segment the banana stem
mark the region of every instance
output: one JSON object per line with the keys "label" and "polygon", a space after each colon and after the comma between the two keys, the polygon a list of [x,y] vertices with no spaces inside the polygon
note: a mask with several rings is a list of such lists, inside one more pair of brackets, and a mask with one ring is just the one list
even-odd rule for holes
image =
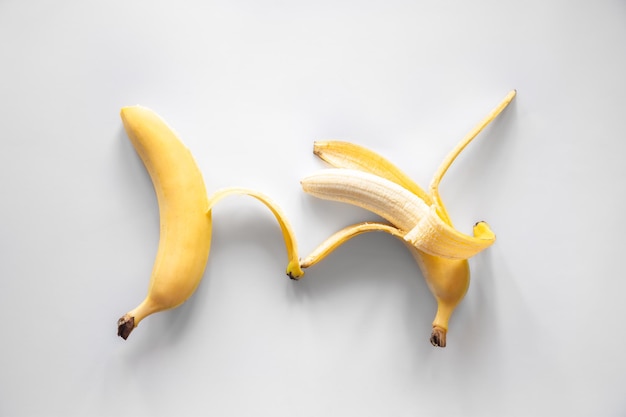
{"label": "banana stem", "polygon": [[134,328],[136,327],[134,322],[134,318],[128,314],[123,315],[118,321],[118,336],[119,336],[126,340]]}
{"label": "banana stem", "polygon": [[433,329],[431,335],[430,341],[433,346],[438,347],[446,347],[446,338],[447,330],[443,328],[437,326],[433,326]]}

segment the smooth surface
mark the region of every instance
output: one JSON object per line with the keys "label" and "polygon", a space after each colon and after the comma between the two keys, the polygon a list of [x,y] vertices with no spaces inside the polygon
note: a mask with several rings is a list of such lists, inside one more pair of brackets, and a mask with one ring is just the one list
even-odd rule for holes
{"label": "smooth surface", "polygon": [[[623,258],[626,208],[624,119],[626,114],[626,4],[622,1],[456,1],[156,1],[64,2],[3,0],[0,4],[0,311],[3,322],[0,344],[0,415],[5,416],[533,416],[622,416],[626,414],[626,348]],[[424,187],[447,152],[514,87],[519,91],[514,103],[461,155],[440,186],[456,226],[468,233],[476,220],[487,220],[499,238],[494,246],[471,260],[473,279],[467,296],[453,318],[445,350],[431,347],[428,340],[436,306],[412,258],[400,242],[385,234],[359,236],[295,283],[285,276],[286,256],[278,227],[270,212],[252,198],[234,197],[215,207],[212,251],[204,280],[191,300],[181,308],[145,319],[126,342],[116,336],[116,320],[144,298],[158,241],[158,209],[150,179],[122,129],[119,109],[138,103],[154,109],[177,130],[198,161],[210,190],[237,185],[267,192],[288,213],[304,256],[332,232],[350,223],[375,218],[363,210],[310,198],[300,190],[299,179],[325,166],[311,154],[314,139],[352,140],[388,156]]]}

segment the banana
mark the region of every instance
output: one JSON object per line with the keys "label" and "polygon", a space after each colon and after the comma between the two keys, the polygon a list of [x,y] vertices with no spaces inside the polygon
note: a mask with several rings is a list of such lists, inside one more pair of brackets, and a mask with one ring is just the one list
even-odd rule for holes
{"label": "banana", "polygon": [[301,180],[303,191],[319,198],[353,204],[373,212],[391,223],[363,223],[347,227],[331,236],[301,262],[301,268],[307,268],[319,262],[345,241],[359,234],[372,231],[382,231],[402,239],[411,250],[438,305],[430,340],[434,346],[445,347],[449,320],[454,310],[467,292],[470,277],[468,259],[495,243],[495,235],[486,222],[477,222],[473,229],[473,236],[466,235],[455,229],[439,194],[440,181],[458,155],[482,130],[506,108],[517,93],[513,90],[470,132],[459,143],[446,157],[435,173],[427,191],[422,189],[397,167],[383,157],[368,149],[348,142],[334,141],[315,142],[314,153],[333,167],[311,175]]}
{"label": "banana", "polygon": [[186,301],[193,293],[202,279],[209,253],[211,240],[211,213],[207,213],[208,199],[202,175],[192,155],[168,125],[154,112],[144,107],[135,106],[122,108],[121,116],[125,130],[151,177],[158,200],[160,220],[160,239],[147,296],[137,307],[118,320],[118,335],[126,339],[135,327],[146,317],[157,312],[176,307]]}
{"label": "banana", "polygon": [[149,315],[181,305],[193,294],[203,277],[210,250],[212,225],[211,210],[218,201],[229,195],[236,194],[250,195],[264,203],[273,213],[277,219],[284,237],[289,259],[287,273],[292,279],[299,279],[303,274],[299,262],[297,247],[292,230],[283,213],[266,195],[250,189],[233,187],[216,192],[212,197],[208,198],[202,175],[192,155],[171,128],[152,110],[139,106],[121,108],[121,117],[128,136],[150,175],[157,196],[160,220],[160,238],[147,295],[141,303],[118,320],[118,336],[126,339],[137,325]]}

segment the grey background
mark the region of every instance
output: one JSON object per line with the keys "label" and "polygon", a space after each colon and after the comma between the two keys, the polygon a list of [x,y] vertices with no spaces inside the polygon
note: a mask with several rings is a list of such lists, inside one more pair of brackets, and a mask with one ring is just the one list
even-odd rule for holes
{"label": "grey background", "polygon": [[[623,416],[626,412],[624,229],[626,10],[624,1],[291,1],[0,1],[0,317],[0,416],[411,416]],[[210,191],[237,184],[267,192],[285,210],[297,234],[303,256],[341,226],[376,217],[355,207],[313,199],[300,190],[299,179],[325,166],[311,154],[313,140],[333,138],[354,141],[387,156],[424,186],[446,153],[513,87],[519,91],[514,103],[461,156],[440,187],[455,224],[468,233],[476,220],[487,220],[498,235],[496,244],[470,261],[473,277],[469,292],[452,319],[446,349],[435,349],[427,342],[436,306],[413,260],[400,241],[377,233],[356,238],[309,272],[300,283],[284,277],[286,258],[279,229],[270,213],[256,201],[244,197],[225,200],[215,209],[213,245],[205,277],[196,294],[182,308],[148,317],[126,342],[116,336],[116,320],[144,298],[158,240],[158,209],[150,180],[122,129],[119,108],[138,103],[156,110],[177,130],[198,161]]]}

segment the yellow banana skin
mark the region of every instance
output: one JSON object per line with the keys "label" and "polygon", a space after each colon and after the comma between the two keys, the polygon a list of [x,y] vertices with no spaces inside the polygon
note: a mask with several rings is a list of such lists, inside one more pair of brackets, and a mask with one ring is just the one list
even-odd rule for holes
{"label": "yellow banana skin", "polygon": [[118,320],[118,335],[126,339],[134,328],[146,317],[154,313],[176,307],[186,301],[193,293],[202,279],[208,258],[211,240],[211,213],[207,211],[208,201],[205,185],[200,171],[192,155],[169,126],[155,113],[149,109],[140,106],[122,107],[121,116],[125,130],[151,177],[158,200],[160,221],[160,240],[146,298],[135,308]]}
{"label": "yellow banana skin", "polygon": [[467,293],[470,281],[470,273],[469,264],[466,259],[450,259],[434,256],[422,252],[411,247],[411,251],[420,269],[429,288],[437,303],[437,310],[435,318],[432,324],[432,329],[430,341],[433,346],[442,347],[446,346],[446,338],[449,321],[455,309]]}
{"label": "yellow banana skin", "polygon": [[454,228],[439,194],[439,183],[449,167],[462,150],[496,117],[505,109],[517,94],[514,89],[450,152],[433,176],[428,192],[424,191],[396,166],[371,150],[347,142],[333,141],[315,142],[314,153],[335,168],[316,173],[301,180],[303,191],[320,198],[353,204],[378,214],[392,224],[367,223],[350,226],[334,234],[303,260],[301,267],[306,268],[315,264],[327,256],[337,247],[352,237],[365,232],[382,231],[389,233],[403,240],[415,258],[438,305],[430,340],[434,346],[445,347],[449,320],[453,312],[468,291],[470,275],[468,259],[495,242],[495,236],[486,222],[477,222],[473,229],[473,236],[465,235]]}

